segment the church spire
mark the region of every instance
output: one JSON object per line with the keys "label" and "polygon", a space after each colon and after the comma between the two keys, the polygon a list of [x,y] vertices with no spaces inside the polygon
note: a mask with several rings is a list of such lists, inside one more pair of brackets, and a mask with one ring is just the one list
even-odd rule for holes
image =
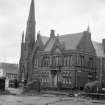
{"label": "church spire", "polygon": [[35,21],[35,9],[34,4],[34,0],[31,0],[30,10],[29,14],[28,21],[33,21],[31,20]]}
{"label": "church spire", "polygon": [[25,42],[27,42],[33,44],[34,44],[35,40],[35,13],[34,0],[31,0],[31,2],[29,14],[27,23],[26,32]]}

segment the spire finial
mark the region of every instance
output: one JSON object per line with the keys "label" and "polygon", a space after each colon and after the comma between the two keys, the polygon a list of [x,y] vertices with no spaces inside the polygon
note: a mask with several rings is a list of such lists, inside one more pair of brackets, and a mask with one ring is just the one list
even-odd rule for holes
{"label": "spire finial", "polygon": [[57,38],[59,38],[59,34],[57,34]]}
{"label": "spire finial", "polygon": [[37,33],[37,35],[40,35],[40,29]]}
{"label": "spire finial", "polygon": [[87,31],[90,32],[90,27],[88,23]]}

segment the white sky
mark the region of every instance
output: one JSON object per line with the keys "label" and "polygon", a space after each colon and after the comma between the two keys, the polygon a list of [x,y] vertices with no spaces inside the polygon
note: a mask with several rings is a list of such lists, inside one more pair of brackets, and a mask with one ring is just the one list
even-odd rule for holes
{"label": "white sky", "polygon": [[[55,29],[56,33],[62,34],[80,32],[86,30],[86,29],[89,23],[92,35],[92,40],[94,40],[100,42],[101,42],[102,38],[105,38],[105,0],[35,0],[35,5],[36,19],[37,25],[36,29],[37,31],[40,30],[43,35],[49,36],[50,29]],[[14,62],[18,63],[19,62],[20,52],[20,47],[22,31],[25,30],[27,18],[28,18],[30,2],[32,0],[0,0],[0,50],[0,62]]]}

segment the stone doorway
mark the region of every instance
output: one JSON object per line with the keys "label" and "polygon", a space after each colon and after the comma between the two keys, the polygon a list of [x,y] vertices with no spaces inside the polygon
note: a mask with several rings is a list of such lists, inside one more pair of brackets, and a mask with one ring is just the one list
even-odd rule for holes
{"label": "stone doorway", "polygon": [[51,73],[51,87],[56,88],[57,88],[58,76],[58,74],[56,70],[52,70]]}

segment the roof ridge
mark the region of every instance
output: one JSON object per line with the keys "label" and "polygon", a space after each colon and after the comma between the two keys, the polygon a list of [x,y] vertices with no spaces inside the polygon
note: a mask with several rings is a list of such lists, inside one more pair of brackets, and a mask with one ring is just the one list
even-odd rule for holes
{"label": "roof ridge", "polygon": [[41,35],[39,36],[49,38],[48,36]]}
{"label": "roof ridge", "polygon": [[83,32],[79,32],[77,33],[73,33],[60,35],[59,37],[66,36],[74,35],[78,35],[83,34]]}

